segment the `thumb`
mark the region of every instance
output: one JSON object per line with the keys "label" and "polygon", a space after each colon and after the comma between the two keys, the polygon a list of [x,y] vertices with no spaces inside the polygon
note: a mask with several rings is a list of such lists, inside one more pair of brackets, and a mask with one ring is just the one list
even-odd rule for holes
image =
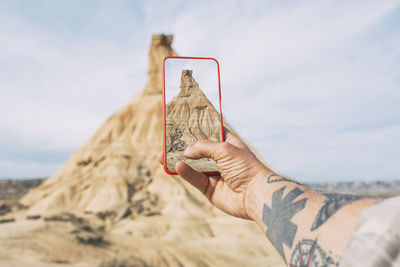
{"label": "thumb", "polygon": [[226,142],[221,143],[208,140],[199,140],[194,143],[185,149],[184,154],[185,157],[192,159],[207,158],[211,158],[216,161],[220,159],[224,155],[231,152],[235,149],[234,146]]}

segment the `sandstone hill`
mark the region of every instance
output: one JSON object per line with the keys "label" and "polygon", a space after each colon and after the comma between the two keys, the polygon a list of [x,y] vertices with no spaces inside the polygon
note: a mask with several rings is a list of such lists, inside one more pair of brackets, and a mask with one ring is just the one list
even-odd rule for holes
{"label": "sandstone hill", "polygon": [[198,140],[204,139],[219,142],[221,141],[221,124],[220,115],[215,108],[202,91],[192,75],[192,70],[182,70],[180,82],[180,91],[166,106],[166,140],[167,166],[170,171],[175,171],[175,164],[179,161],[184,161],[198,171],[218,171],[216,164],[213,160],[207,158],[196,160],[187,159],[182,155],[187,146]]}
{"label": "sandstone hill", "polygon": [[213,208],[203,196],[179,177],[165,174],[162,167],[157,161],[157,155],[162,149],[162,117],[161,74],[163,57],[177,55],[171,47],[172,36],[162,35],[153,35],[149,58],[149,80],[143,91],[131,99],[129,103],[105,122],[90,140],[74,153],[59,171],[24,196],[20,201],[21,210],[14,214],[7,214],[0,226],[0,262],[5,266],[204,266],[283,266],[283,262],[263,234],[253,223],[231,217]]}

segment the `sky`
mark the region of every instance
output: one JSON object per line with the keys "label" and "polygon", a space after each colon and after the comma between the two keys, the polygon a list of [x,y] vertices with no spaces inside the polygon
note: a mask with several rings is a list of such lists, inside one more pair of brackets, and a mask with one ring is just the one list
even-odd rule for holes
{"label": "sky", "polygon": [[214,57],[220,62],[223,116],[225,120],[258,151],[273,169],[303,182],[400,179],[400,1],[379,1],[365,0],[343,1],[203,1],[178,0],[166,1],[43,1],[0,0],[0,178],[48,177],[59,169],[72,153],[90,139],[103,122],[143,89],[147,80],[148,51],[152,33],[174,34],[173,47],[180,56]]}
{"label": "sky", "polygon": [[192,76],[197,83],[204,94],[218,112],[220,111],[220,107],[219,103],[220,97],[220,80],[218,76],[218,67],[217,62],[211,59],[197,59],[169,58],[164,62],[165,76],[165,102],[169,103],[171,99],[178,95],[180,91],[180,82],[182,74],[182,70],[192,70]]}

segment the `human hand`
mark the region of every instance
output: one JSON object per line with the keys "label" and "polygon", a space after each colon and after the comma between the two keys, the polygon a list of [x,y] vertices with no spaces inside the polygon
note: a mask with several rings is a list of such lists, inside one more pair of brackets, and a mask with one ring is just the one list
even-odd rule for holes
{"label": "human hand", "polygon": [[[251,185],[253,180],[257,177],[267,177],[271,172],[267,167],[263,165],[240,139],[228,130],[224,128],[225,138],[225,142],[219,143],[207,140],[200,140],[194,143],[184,151],[184,156],[191,159],[208,158],[212,158],[216,163],[221,175],[207,175],[196,171],[184,162],[178,162],[175,167],[178,174],[187,181],[203,193],[213,205],[225,212],[236,217],[247,219],[251,219],[246,209],[246,200],[247,194],[251,194]],[[162,161],[162,152],[159,156],[160,163],[164,162]]]}

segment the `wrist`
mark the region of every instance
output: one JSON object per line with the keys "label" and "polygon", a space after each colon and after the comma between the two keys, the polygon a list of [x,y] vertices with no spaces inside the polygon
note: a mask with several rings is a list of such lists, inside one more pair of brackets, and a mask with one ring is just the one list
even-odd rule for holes
{"label": "wrist", "polygon": [[244,206],[249,219],[257,222],[260,212],[260,203],[263,204],[263,196],[265,196],[265,191],[263,195],[265,187],[265,181],[267,177],[273,173],[270,169],[265,168],[249,182],[247,189],[245,193],[245,197]]}

